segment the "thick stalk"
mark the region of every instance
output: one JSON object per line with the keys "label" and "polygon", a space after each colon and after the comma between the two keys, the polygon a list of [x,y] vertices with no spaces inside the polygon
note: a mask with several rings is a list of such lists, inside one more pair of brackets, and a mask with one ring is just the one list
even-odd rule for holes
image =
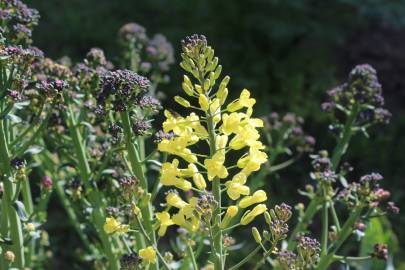
{"label": "thick stalk", "polygon": [[[131,126],[130,118],[128,112],[121,112],[120,115],[123,125],[126,147],[128,153],[128,157],[131,165],[132,170],[136,177],[139,179],[141,187],[143,188],[146,193],[148,193],[148,183],[144,173],[143,166],[141,162],[140,155],[133,142],[136,139],[133,133]],[[147,233],[151,238],[153,245],[157,244],[155,231],[153,228],[152,220],[153,215],[151,203],[149,199],[146,204],[142,203],[139,206],[141,210],[145,229]],[[158,263],[150,267],[153,269],[159,269]]]}
{"label": "thick stalk", "polygon": [[328,220],[328,203],[326,200],[323,205],[322,216],[322,226],[321,245],[321,255],[324,256],[328,253],[328,227],[329,229]]}
{"label": "thick stalk", "polygon": [[[23,269],[25,265],[23,238],[22,230],[21,226],[21,222],[17,214],[15,209],[12,205],[12,199],[14,195],[15,190],[14,185],[11,181],[12,171],[6,138],[6,130],[4,130],[4,121],[0,118],[0,161],[1,169],[3,176],[4,193],[2,199],[2,208],[7,210],[5,216],[8,216],[9,227],[1,228],[3,236],[7,237],[7,231],[10,230],[10,235],[12,242],[11,248],[15,255],[15,260],[13,264],[18,268]],[[7,222],[1,223],[3,225]]]}
{"label": "thick stalk", "polygon": [[89,193],[89,199],[92,204],[93,208],[93,218],[97,231],[102,243],[103,248],[108,260],[109,264],[109,269],[114,270],[119,270],[120,268],[119,261],[116,256],[113,245],[111,241],[109,241],[109,237],[103,228],[105,217],[101,200],[100,195],[90,184],[90,178],[91,172],[89,164],[87,158],[86,153],[80,131],[77,124],[72,110],[70,104],[68,106],[67,123],[73,142],[76,155],[78,162],[79,174],[86,188]]}
{"label": "thick stalk", "polygon": [[[223,270],[222,251],[222,231],[219,225],[221,222],[221,209],[222,205],[221,198],[221,193],[220,180],[218,177],[214,177],[212,184],[212,190],[214,197],[218,204],[218,206],[215,210],[213,215],[214,219],[213,218],[214,227],[213,225],[214,244],[213,246],[215,250],[212,251],[215,261],[214,259],[215,270]],[[207,115],[208,125],[209,140],[210,154],[211,158],[216,152],[216,146],[215,127],[212,115]]]}
{"label": "thick stalk", "polygon": [[321,256],[321,259],[316,269],[319,270],[323,270],[327,269],[330,264],[334,262],[334,256],[338,250],[346,240],[351,234],[353,230],[353,226],[354,224],[361,214],[363,208],[358,206],[353,210],[348,219],[347,219],[340,232],[338,233],[336,242],[333,243],[329,249],[330,252],[325,256]]}

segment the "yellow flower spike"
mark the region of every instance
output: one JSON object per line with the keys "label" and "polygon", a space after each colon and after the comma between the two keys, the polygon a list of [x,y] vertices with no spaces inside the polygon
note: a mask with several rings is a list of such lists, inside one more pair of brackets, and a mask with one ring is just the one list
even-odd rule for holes
{"label": "yellow flower spike", "polygon": [[257,190],[253,195],[244,197],[239,203],[239,207],[242,208],[246,208],[254,204],[263,202],[267,200],[267,196],[264,190]]}
{"label": "yellow flower spike", "polygon": [[156,263],[157,255],[155,249],[151,246],[149,246],[145,248],[140,250],[139,252],[139,256],[143,259],[142,260],[149,264],[154,264]]}
{"label": "yellow flower spike", "polygon": [[160,224],[160,227],[158,233],[159,236],[164,236],[167,230],[167,227],[172,225],[175,223],[171,220],[170,215],[167,211],[162,211],[164,212],[156,213],[156,217]]}
{"label": "yellow flower spike", "polygon": [[190,102],[183,98],[179,96],[175,96],[174,99],[176,102],[186,108],[189,108],[191,106]]}
{"label": "yellow flower spike", "polygon": [[194,183],[199,190],[204,190],[206,187],[206,182],[202,174],[200,173],[199,173],[198,169],[195,164],[190,164],[189,163],[188,168],[193,171],[193,173],[192,178]]}
{"label": "yellow flower spike", "polygon": [[241,195],[249,195],[250,193],[250,188],[247,186],[237,182],[229,181],[226,183],[225,184],[227,188],[227,193],[229,197],[233,200],[235,200],[239,199]]}
{"label": "yellow flower spike", "polygon": [[256,206],[251,211],[247,211],[242,217],[240,222],[242,225],[246,225],[250,223],[259,215],[263,214],[267,209],[266,205],[264,204],[260,204]]}
{"label": "yellow flower spike", "polygon": [[169,192],[167,196],[166,197],[166,201],[169,206],[175,207],[179,209],[181,209],[189,204],[182,200],[180,196],[175,192]]}
{"label": "yellow flower spike", "polygon": [[233,112],[235,113],[228,114],[224,114],[222,115],[222,119],[223,121],[221,126],[220,127],[220,131],[225,134],[228,135],[232,134],[233,133],[237,133],[240,128],[241,124],[241,119],[242,119],[244,115],[243,113],[239,113]]}
{"label": "yellow flower spike", "polygon": [[206,167],[208,175],[208,179],[211,181],[213,178],[218,177],[221,179],[225,178],[228,176],[228,172],[225,166],[223,165],[225,160],[225,151],[223,150],[219,150],[213,155],[211,159],[206,159],[204,160],[204,164]]}
{"label": "yellow flower spike", "polygon": [[199,100],[199,104],[202,110],[206,112],[209,110],[209,103],[208,99],[204,94],[200,94],[199,97],[198,102]]}
{"label": "yellow flower spike", "polygon": [[236,206],[229,206],[222,221],[220,225],[220,228],[224,229],[228,225],[232,218],[236,216],[238,212],[238,207]]}
{"label": "yellow flower spike", "polygon": [[124,225],[122,224],[117,220],[113,217],[107,217],[105,223],[103,227],[104,231],[108,234],[119,233],[125,233],[129,231],[129,225]]}

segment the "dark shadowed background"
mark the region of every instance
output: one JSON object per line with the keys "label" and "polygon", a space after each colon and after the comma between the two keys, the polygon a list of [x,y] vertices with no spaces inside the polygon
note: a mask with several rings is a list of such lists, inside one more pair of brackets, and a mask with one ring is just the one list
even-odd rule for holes
{"label": "dark shadowed background", "polygon": [[[39,10],[42,18],[34,33],[35,44],[49,56],[55,59],[68,54],[73,60],[81,60],[92,46],[104,49],[109,59],[114,61],[119,53],[117,43],[117,30],[125,23],[133,21],[145,26],[149,33],[162,33],[173,43],[179,61],[180,40],[185,36],[194,33],[204,34],[215,49],[226,74],[231,76],[231,96],[234,88],[234,96],[244,88],[248,88],[258,100],[256,115],[264,115],[274,111],[283,112],[292,111],[306,118],[306,130],[317,138],[317,149],[331,149],[334,142],[328,134],[328,118],[319,110],[326,91],[344,80],[352,67],[357,64],[368,63],[376,68],[384,90],[387,106],[393,115],[391,125],[375,127],[368,141],[359,135],[355,137],[346,159],[356,168],[352,178],[372,171],[379,172],[385,176],[384,186],[393,192],[393,201],[405,208],[405,15],[405,0],[380,1],[376,0],[357,1],[353,0],[318,1],[302,0],[252,0],[246,1],[164,0],[137,1],[133,0],[26,0],[28,5]],[[272,180],[271,199],[293,203],[303,199],[294,191],[304,185],[310,168],[308,159],[303,159],[287,173],[282,173]],[[55,251],[61,258],[70,259],[68,250],[75,247],[68,239],[75,236],[67,228],[67,223],[48,224],[53,232],[64,232],[63,237],[50,238],[54,241],[66,242],[66,250]],[[182,90],[180,86],[182,71],[176,64],[170,71],[171,82],[159,89],[171,96]],[[390,218],[404,255],[405,227],[405,215]],[[55,204],[55,215],[62,215]],[[174,106],[168,98],[165,105]],[[397,255],[398,266],[403,258]]]}

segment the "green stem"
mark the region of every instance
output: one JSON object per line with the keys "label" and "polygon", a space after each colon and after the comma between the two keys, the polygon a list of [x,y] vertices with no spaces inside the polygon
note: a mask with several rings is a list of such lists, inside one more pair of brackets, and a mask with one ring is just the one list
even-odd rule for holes
{"label": "green stem", "polygon": [[351,234],[353,230],[353,226],[354,224],[361,214],[363,208],[359,206],[357,206],[352,212],[349,217],[346,221],[341,230],[338,234],[335,242],[330,246],[329,250],[330,252],[325,256],[321,256],[321,259],[316,269],[319,270],[323,270],[327,269],[330,264],[333,263],[333,258],[337,251]]}
{"label": "green stem", "polygon": [[239,262],[233,266],[228,269],[230,270],[234,270],[238,269],[243,265],[248,262],[260,251],[261,247],[262,246],[258,246],[250,253],[244,258]]}
{"label": "green stem", "polygon": [[[214,197],[218,204],[218,206],[215,210],[213,214],[213,218],[214,226],[213,225],[214,244],[213,246],[215,250],[211,250],[213,255],[215,260],[214,259],[215,270],[223,270],[222,251],[222,231],[219,226],[221,222],[221,209],[222,205],[221,198],[221,193],[220,180],[218,177],[214,177],[212,185],[212,190]],[[212,157],[216,152],[216,148],[215,127],[214,122],[212,116],[207,114],[207,119],[209,138],[210,156]]]}
{"label": "green stem", "polygon": [[353,126],[355,122],[357,114],[358,114],[358,109],[356,105],[349,114],[345,124],[344,127],[343,131],[340,135],[339,140],[333,152],[333,154],[331,160],[333,168],[336,171],[342,157],[346,152],[351,138],[353,134],[352,129]]}
{"label": "green stem", "polygon": [[328,253],[328,227],[329,229],[328,222],[328,203],[326,200],[323,205],[322,218],[322,226],[321,245],[321,255],[324,256]]}
{"label": "green stem", "polygon": [[187,252],[189,256],[191,259],[191,260],[194,270],[199,270],[194,254],[194,253],[190,244],[191,243],[187,243]]}
{"label": "green stem", "polygon": [[[146,193],[148,193],[148,185],[147,180],[145,176],[141,160],[140,154],[136,148],[133,142],[135,138],[131,126],[130,118],[128,112],[121,112],[120,115],[123,125],[126,146],[131,167],[133,172],[140,182],[141,187],[143,188]],[[152,242],[156,245],[156,235],[152,223],[153,221],[152,216],[153,218],[152,205],[149,199],[146,204],[142,203],[138,206],[141,208],[142,215],[145,223],[145,229],[151,237]],[[152,267],[155,269],[158,269],[160,265],[156,264]]]}
{"label": "green stem", "polygon": [[335,225],[338,232],[341,230],[340,222],[335,208],[334,206],[334,202],[331,200],[330,199],[329,203],[332,216],[334,222],[334,226]]}
{"label": "green stem", "polygon": [[[15,262],[12,264],[21,269],[25,267],[24,249],[21,222],[17,214],[15,209],[12,205],[12,199],[14,196],[15,188],[10,178],[13,176],[12,169],[10,163],[10,159],[6,137],[6,130],[4,130],[4,121],[0,118],[0,167],[3,175],[4,193],[2,199],[2,208],[7,210],[5,216],[8,216],[9,226],[5,226],[5,228],[1,227],[2,236],[7,237],[8,229],[10,232],[10,236],[12,240],[12,244],[11,248],[15,255]],[[5,225],[5,221],[1,224]]]}
{"label": "green stem", "polygon": [[91,186],[90,180],[91,172],[89,164],[87,158],[85,149],[81,135],[79,127],[76,122],[73,111],[70,104],[68,104],[67,123],[73,142],[77,158],[79,162],[78,163],[79,174],[86,188],[89,193],[89,199],[93,207],[93,211],[92,213],[94,222],[96,227],[109,263],[109,269],[114,270],[119,270],[120,268],[119,261],[116,256],[112,242],[110,242],[109,237],[103,228],[105,217],[103,209],[103,205],[101,201],[100,196],[95,188]]}

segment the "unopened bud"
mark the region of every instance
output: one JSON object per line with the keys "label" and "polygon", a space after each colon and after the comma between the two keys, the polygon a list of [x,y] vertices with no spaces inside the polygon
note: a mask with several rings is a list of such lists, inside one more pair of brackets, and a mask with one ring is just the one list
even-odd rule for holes
{"label": "unopened bud", "polygon": [[262,241],[262,239],[260,233],[256,227],[253,227],[252,229],[252,233],[254,238],[256,242],[256,243],[260,244]]}
{"label": "unopened bud", "polygon": [[6,251],[4,254],[5,261],[6,260],[10,262],[14,262],[15,258],[15,256],[14,252],[10,251]]}

